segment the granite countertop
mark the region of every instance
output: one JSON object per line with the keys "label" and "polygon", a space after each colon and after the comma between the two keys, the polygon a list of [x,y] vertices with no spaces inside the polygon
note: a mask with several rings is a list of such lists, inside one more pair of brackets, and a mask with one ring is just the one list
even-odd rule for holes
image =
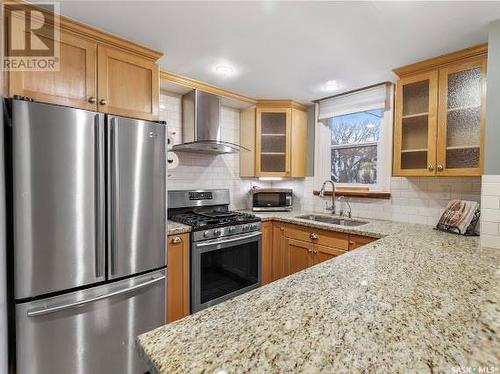
{"label": "granite countertop", "polygon": [[[500,371],[500,343],[497,333],[500,329],[500,251],[480,247],[478,237],[466,237],[435,231],[429,226],[370,220],[368,225],[348,228],[350,232],[382,238],[343,255],[139,336],[139,350],[154,373],[212,373],[217,371],[230,373],[251,372],[255,373],[308,372],[453,372],[461,367],[496,367],[496,372]],[[293,214],[258,214],[263,218],[295,223],[301,222],[293,218]],[[337,226],[314,223],[316,227],[339,230]]]}
{"label": "granite countertop", "polygon": [[187,233],[191,231],[191,227],[184,224],[168,220],[167,223],[167,235],[176,235],[184,233]]}

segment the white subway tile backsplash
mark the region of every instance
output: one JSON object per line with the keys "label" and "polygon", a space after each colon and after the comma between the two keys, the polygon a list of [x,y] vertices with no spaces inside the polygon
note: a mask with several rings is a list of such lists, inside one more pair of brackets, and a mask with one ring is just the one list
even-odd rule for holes
{"label": "white subway tile backsplash", "polygon": [[483,209],[500,209],[500,196],[493,196],[483,195],[481,199],[481,205]]}
{"label": "white subway tile backsplash", "polygon": [[500,248],[500,175],[482,175],[482,194],[481,201],[482,205],[481,216],[481,245],[484,247]]}
{"label": "white subway tile backsplash", "polygon": [[[178,152],[179,166],[175,169],[168,171],[167,189],[226,188],[230,189],[231,209],[246,209],[250,190],[253,185],[265,186],[270,185],[254,179],[243,179],[239,177],[239,154],[214,155]],[[160,119],[167,121],[168,130],[174,140],[174,144],[182,143],[182,128],[181,123],[182,119],[181,96],[173,93],[162,92],[160,96]],[[221,115],[222,140],[239,143],[240,114],[239,110],[223,106]]]}

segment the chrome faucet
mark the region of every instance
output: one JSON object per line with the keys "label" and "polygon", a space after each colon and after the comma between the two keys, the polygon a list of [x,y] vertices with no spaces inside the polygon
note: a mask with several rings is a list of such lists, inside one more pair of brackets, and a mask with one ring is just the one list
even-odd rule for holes
{"label": "chrome faucet", "polygon": [[348,199],[347,200],[344,196],[340,196],[338,199],[338,200],[341,204],[340,206],[340,210],[339,214],[340,216],[344,216],[344,210],[343,205],[344,201],[346,203],[349,210],[348,209],[347,216],[348,218],[352,218],[352,211],[351,206]]}
{"label": "chrome faucet", "polygon": [[332,194],[331,207],[330,205],[329,207],[327,202],[326,210],[330,210],[334,215],[336,213],[335,204],[335,193],[336,189],[335,184],[333,181],[334,180],[326,180],[324,181],[319,194],[320,197],[324,197],[325,189],[327,183],[331,183],[332,187]]}

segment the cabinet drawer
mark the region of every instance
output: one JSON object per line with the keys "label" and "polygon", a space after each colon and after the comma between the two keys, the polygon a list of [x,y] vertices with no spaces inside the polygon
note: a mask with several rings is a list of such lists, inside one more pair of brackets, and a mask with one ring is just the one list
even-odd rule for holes
{"label": "cabinet drawer", "polygon": [[349,245],[348,234],[313,228],[307,227],[302,227],[294,225],[287,225],[285,229],[285,236],[288,238],[315,243],[324,246],[336,248],[343,250],[348,250]]}

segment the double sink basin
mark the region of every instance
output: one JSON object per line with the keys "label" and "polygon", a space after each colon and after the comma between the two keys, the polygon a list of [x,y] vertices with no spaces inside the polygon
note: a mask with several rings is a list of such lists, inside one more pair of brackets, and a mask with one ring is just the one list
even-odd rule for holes
{"label": "double sink basin", "polygon": [[333,224],[343,226],[360,226],[368,223],[369,222],[342,218],[333,216],[317,215],[313,214],[304,215],[296,216],[295,218],[301,219],[318,222]]}

